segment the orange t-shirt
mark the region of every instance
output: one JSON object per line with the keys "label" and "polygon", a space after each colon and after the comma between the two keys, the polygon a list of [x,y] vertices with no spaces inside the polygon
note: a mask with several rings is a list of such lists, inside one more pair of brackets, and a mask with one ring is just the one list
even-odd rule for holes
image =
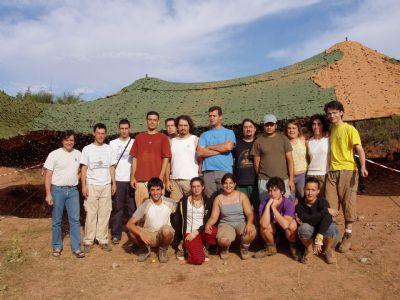
{"label": "orange t-shirt", "polygon": [[146,133],[148,132],[144,132],[137,135],[134,142],[130,152],[130,155],[136,158],[137,161],[135,177],[138,182],[145,182],[149,181],[153,177],[159,177],[161,171],[162,165],[162,158],[171,158],[170,144],[167,136],[161,133],[151,134]]}

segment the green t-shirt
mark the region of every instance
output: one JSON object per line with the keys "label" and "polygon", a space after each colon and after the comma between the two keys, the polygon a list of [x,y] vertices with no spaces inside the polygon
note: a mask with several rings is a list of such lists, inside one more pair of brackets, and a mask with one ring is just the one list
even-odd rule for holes
{"label": "green t-shirt", "polygon": [[277,176],[283,179],[288,179],[288,170],[286,157],[286,153],[290,152],[292,151],[292,147],[287,137],[281,134],[277,133],[272,137],[267,136],[269,135],[264,134],[256,139],[251,150],[250,155],[253,156],[260,157],[260,162],[258,178],[261,179],[265,179]]}

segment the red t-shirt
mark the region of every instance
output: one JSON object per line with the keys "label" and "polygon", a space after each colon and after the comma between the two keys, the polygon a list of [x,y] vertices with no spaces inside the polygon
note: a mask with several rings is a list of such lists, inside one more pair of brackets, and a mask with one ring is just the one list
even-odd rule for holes
{"label": "red t-shirt", "polygon": [[160,174],[162,166],[162,158],[171,158],[170,144],[167,136],[161,133],[151,134],[146,133],[148,132],[144,132],[137,135],[134,142],[130,152],[130,155],[136,158],[137,161],[135,177],[138,182],[146,182],[153,177],[158,177]]}

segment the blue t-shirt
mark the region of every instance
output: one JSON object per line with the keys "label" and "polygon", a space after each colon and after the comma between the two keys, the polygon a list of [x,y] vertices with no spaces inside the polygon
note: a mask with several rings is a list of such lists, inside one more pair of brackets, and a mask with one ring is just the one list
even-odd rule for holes
{"label": "blue t-shirt", "polygon": [[[212,129],[201,134],[199,140],[199,144],[201,147],[205,147],[213,145],[221,144],[227,141],[231,141],[236,145],[236,139],[233,131],[224,127]],[[208,157],[203,159],[202,170],[205,171],[214,171],[219,170],[221,171],[232,172],[233,161],[233,157],[231,151],[221,154]]]}

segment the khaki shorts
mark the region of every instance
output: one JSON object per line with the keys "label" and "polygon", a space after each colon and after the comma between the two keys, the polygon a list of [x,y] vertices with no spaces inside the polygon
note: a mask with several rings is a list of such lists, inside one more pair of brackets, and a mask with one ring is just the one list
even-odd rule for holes
{"label": "khaki shorts", "polygon": [[188,196],[190,193],[191,189],[190,184],[190,180],[178,179],[172,179],[171,182],[171,189],[170,198],[177,202],[179,202],[182,197],[184,196]]}
{"label": "khaki shorts", "polygon": [[[237,236],[241,237],[244,233],[245,227],[246,227],[246,223],[245,222],[241,222],[241,223],[234,224],[230,224],[224,223],[218,225],[218,232],[216,238],[218,239],[225,238],[227,239],[231,242],[235,241]],[[250,226],[253,226],[255,231],[255,228],[253,224]]]}
{"label": "khaki shorts", "polygon": [[148,200],[149,196],[147,185],[147,182],[138,182],[136,183],[135,196],[135,202],[137,209],[147,198]]}
{"label": "khaki shorts", "polygon": [[139,227],[141,232],[142,232],[150,239],[150,243],[149,246],[153,247],[157,247],[160,245],[162,236],[162,231],[165,229],[171,231],[171,232],[173,236],[175,232],[174,230],[171,226],[167,225],[163,225],[158,231],[154,232],[152,232],[145,228]]}
{"label": "khaki shorts", "polygon": [[357,218],[356,203],[356,199],[358,187],[358,171],[344,170],[338,171],[332,171],[328,172],[326,179],[325,190],[325,195],[328,202],[331,208],[338,210],[342,208],[344,216],[346,222],[355,222]]}

